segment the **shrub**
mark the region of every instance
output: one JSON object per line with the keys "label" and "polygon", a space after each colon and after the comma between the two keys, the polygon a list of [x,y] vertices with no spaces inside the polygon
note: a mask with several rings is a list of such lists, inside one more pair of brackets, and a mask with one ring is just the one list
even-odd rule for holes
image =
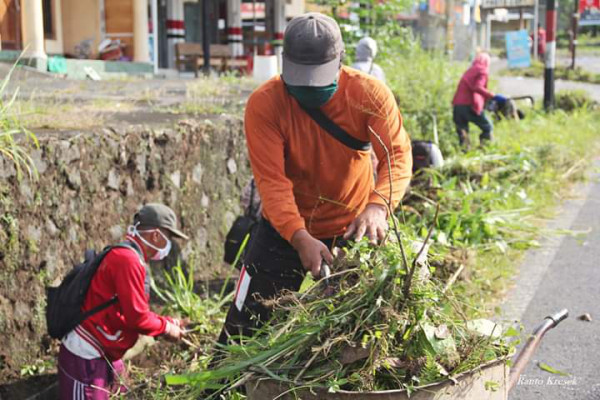
{"label": "shrub", "polygon": [[595,107],[597,104],[590,96],[585,90],[567,90],[563,91],[559,91],[556,95],[556,103],[555,101],[556,108],[569,112],[582,108],[586,108],[590,109]]}

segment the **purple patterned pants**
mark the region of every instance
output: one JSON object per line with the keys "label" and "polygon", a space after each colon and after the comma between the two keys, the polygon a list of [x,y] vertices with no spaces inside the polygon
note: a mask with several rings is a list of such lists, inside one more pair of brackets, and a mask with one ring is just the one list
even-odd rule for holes
{"label": "purple patterned pants", "polygon": [[125,364],[120,360],[110,363],[106,360],[101,358],[89,360],[84,359],[72,353],[63,345],[61,345],[58,359],[60,400],[108,400],[110,395],[116,393],[125,393],[126,388],[120,381],[125,377]]}

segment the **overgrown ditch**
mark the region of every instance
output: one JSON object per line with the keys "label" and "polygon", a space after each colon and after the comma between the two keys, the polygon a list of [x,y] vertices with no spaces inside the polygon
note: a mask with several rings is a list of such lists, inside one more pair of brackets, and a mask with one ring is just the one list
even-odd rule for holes
{"label": "overgrown ditch", "polygon": [[194,256],[202,262],[195,276],[200,279],[212,279],[222,274],[222,239],[239,210],[238,195],[250,172],[246,157],[241,121],[236,118],[222,118],[216,122],[181,121],[175,127],[156,129],[133,127],[121,130],[107,129],[91,132],[74,132],[70,134],[45,134],[39,140],[39,148],[31,149],[39,179],[18,178],[13,164],[0,157],[0,333],[0,385],[18,378],[43,372],[39,361],[54,355],[56,343],[46,335],[44,313],[45,299],[44,286],[57,283],[74,262],[80,261],[86,248],[99,248],[121,239],[136,209],[144,203],[154,201],[166,203],[176,211],[184,231],[192,238],[189,242],[180,244],[168,263],[173,264],[176,256],[181,255],[184,261]]}

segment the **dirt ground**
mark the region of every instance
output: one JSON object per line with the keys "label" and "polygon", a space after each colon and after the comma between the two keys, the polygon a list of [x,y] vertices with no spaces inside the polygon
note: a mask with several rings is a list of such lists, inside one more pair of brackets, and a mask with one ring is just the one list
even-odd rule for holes
{"label": "dirt ground", "polygon": [[[70,80],[18,67],[13,72],[5,92],[1,94],[7,101],[18,90],[18,96],[9,110],[9,114],[20,118],[28,128],[36,132],[57,131],[66,131],[76,129],[89,129],[107,126],[126,126],[140,124],[158,126],[168,126],[179,120],[191,117],[205,119],[210,119],[223,113],[232,114],[241,113],[246,99],[256,85],[250,78],[220,78],[214,77],[194,79],[146,79],[134,78],[97,81],[85,80]],[[6,78],[11,69],[11,65],[0,62],[0,79]]]}

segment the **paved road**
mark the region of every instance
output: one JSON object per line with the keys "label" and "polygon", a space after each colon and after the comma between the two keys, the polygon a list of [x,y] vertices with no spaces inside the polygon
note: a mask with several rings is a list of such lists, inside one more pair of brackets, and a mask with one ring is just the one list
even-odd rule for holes
{"label": "paved road", "polygon": [[[580,67],[585,70],[598,74],[600,74],[600,57],[596,55],[592,54],[585,54],[583,55],[578,55],[576,59],[576,67]],[[571,58],[563,56],[557,56],[557,65],[571,66]]]}
{"label": "paved road", "polygon": [[[536,98],[543,98],[544,92],[544,84],[542,79],[520,77],[496,76],[495,79],[497,79],[499,84],[498,92],[513,97],[517,96],[530,95]],[[579,89],[587,91],[595,101],[600,101],[600,85],[578,82],[557,80],[555,84],[555,91]]]}
{"label": "paved road", "polygon": [[[589,54],[578,55],[576,61],[576,67],[582,68],[582,69],[593,73],[600,74],[600,54],[593,53]],[[507,68],[507,60],[493,57],[492,60],[491,70],[492,74]],[[566,66],[571,66],[571,57],[566,55],[562,54],[557,56],[556,61],[557,65]]]}
{"label": "paved road", "polygon": [[[589,230],[588,235],[577,237],[565,237],[561,240],[552,239],[546,248],[535,251],[526,258],[515,291],[519,300],[529,304],[520,311],[518,307],[509,307],[511,316],[516,317],[523,311],[521,320],[528,332],[546,316],[564,307],[569,309],[570,317],[555,330],[549,332],[521,378],[520,383],[511,394],[510,400],[591,400],[600,399],[600,205],[600,183],[597,178],[585,190],[587,196],[566,206],[577,207],[579,202],[582,206],[577,213],[570,209],[573,216],[570,228],[576,230]],[[536,365],[538,360],[566,373],[570,376],[560,376],[543,371]],[[580,321],[576,318],[583,313],[591,313],[593,322]],[[558,218],[563,221],[568,220],[569,209],[566,213]],[[526,292],[535,293],[527,299]]]}
{"label": "paved road", "polygon": [[[529,95],[539,99],[543,98],[544,92],[544,84],[543,79],[522,77],[504,76],[500,76],[498,72],[508,67],[505,59],[494,58],[490,68],[492,78],[498,81],[498,92],[507,95],[514,97],[518,96]],[[555,84],[556,91],[579,89],[587,91],[595,100],[600,102],[600,85],[571,81],[557,80]],[[592,72],[600,73],[600,57],[591,55],[589,56],[582,56],[577,58],[577,65]],[[563,64],[570,64],[570,60],[564,57],[560,57],[557,61]]]}

